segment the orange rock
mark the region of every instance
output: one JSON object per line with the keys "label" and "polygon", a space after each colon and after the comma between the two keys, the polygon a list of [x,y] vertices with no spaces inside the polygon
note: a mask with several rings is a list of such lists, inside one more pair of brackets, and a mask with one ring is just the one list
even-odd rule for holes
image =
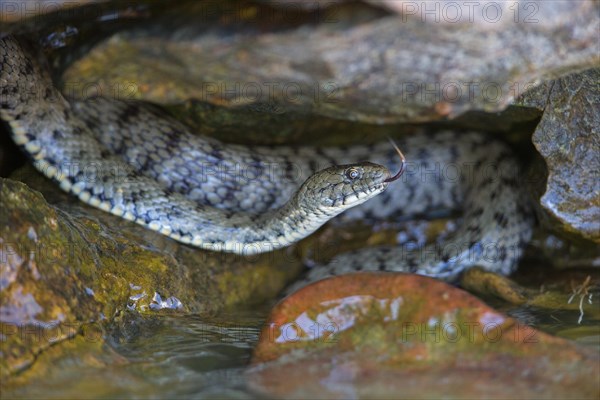
{"label": "orange rock", "polygon": [[569,341],[540,332],[498,312],[468,293],[442,282],[422,276],[394,273],[372,273],[345,275],[324,280],[304,288],[290,296],[276,306],[262,332],[248,376],[251,387],[275,397],[326,397],[330,398],[371,397],[550,397],[563,396],[596,398],[600,388],[600,357],[596,348],[582,348]]}

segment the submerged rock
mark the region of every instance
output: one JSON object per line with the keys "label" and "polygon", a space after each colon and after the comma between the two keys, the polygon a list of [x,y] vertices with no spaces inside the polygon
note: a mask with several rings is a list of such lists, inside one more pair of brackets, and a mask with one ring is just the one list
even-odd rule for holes
{"label": "submerged rock", "polygon": [[479,268],[474,268],[467,271],[462,275],[460,283],[463,288],[486,297],[495,296],[511,304],[555,310],[580,310],[580,324],[585,314],[587,320],[600,321],[600,308],[596,299],[600,285],[600,276],[596,270],[590,269],[577,271],[571,270],[555,271],[544,279],[542,288],[539,287],[540,278],[528,284],[524,277],[525,271],[521,273],[520,281],[526,281],[521,283],[507,277]]}
{"label": "submerged rock", "polygon": [[597,348],[580,347],[569,341],[543,333],[501,314],[466,292],[430,278],[406,274],[361,273],[330,278],[306,287],[287,298],[275,307],[264,328],[247,377],[251,385],[262,393],[277,398],[430,398],[529,397],[534,398],[561,397],[596,398],[599,389],[600,355]]}

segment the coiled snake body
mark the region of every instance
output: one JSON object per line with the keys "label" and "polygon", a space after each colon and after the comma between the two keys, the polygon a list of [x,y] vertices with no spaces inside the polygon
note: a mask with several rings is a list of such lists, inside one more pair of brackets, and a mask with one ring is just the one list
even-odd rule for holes
{"label": "coiled snake body", "polygon": [[343,211],[345,219],[377,218],[428,213],[441,210],[464,210],[464,222],[447,241],[408,251],[403,246],[364,249],[338,256],[327,265],[312,268],[308,280],[359,270],[409,271],[452,280],[464,269],[476,265],[503,273],[512,272],[531,233],[532,221],[515,172],[515,162],[506,146],[478,133],[441,132],[408,137],[399,143],[409,162],[401,182],[390,184],[389,169],[398,169],[401,161],[388,143],[340,148],[249,147],[223,144],[214,139],[191,135],[186,127],[157,108],[143,103],[100,98],[87,101],[68,101],[54,88],[46,70],[36,63],[15,38],[0,38],[0,117],[9,124],[14,141],[33,159],[36,168],[59,183],[61,188],[89,204],[138,223],[185,243],[210,250],[252,254],[286,246],[310,234],[327,221]]}

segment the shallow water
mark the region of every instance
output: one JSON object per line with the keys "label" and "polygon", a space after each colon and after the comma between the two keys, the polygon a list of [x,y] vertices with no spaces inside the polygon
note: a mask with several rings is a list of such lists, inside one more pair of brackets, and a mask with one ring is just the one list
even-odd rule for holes
{"label": "shallow water", "polygon": [[[244,371],[249,362],[261,328],[267,316],[269,307],[263,306],[253,310],[224,313],[210,318],[197,315],[165,314],[144,320],[149,324],[142,324],[128,340],[110,340],[99,349],[67,353],[56,360],[48,371],[35,377],[34,381],[20,387],[14,386],[4,391],[2,398],[187,398],[202,399],[209,398],[248,399],[264,397],[249,390],[245,382]],[[505,307],[503,311],[522,321],[545,331],[574,340],[592,351],[600,351],[600,321],[584,317],[578,325],[579,311],[562,311],[523,307]]]}
{"label": "shallow water", "polygon": [[95,353],[90,357],[85,351],[60,358],[44,376],[25,386],[9,388],[2,396],[26,398],[85,398],[228,398],[235,399],[256,398],[245,387],[242,374],[250,359],[253,345],[257,342],[261,326],[266,314],[266,308],[255,311],[221,315],[217,318],[208,319],[197,315],[163,315],[152,319],[152,327],[144,326],[136,337],[121,343],[115,342],[103,345],[99,355]]}

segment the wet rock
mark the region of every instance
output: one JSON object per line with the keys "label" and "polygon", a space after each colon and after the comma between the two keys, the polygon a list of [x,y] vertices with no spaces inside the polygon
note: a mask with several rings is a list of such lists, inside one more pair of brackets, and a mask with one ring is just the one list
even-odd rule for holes
{"label": "wet rock", "polygon": [[[372,123],[424,122],[456,117],[470,110],[501,111],[515,98],[545,78],[592,66],[600,60],[595,46],[598,21],[596,17],[597,5],[590,0],[570,4],[562,19],[553,18],[566,8],[562,2],[536,2],[541,10],[536,24],[509,17],[504,23],[458,24],[429,23],[410,16],[388,15],[357,23],[342,13],[333,21],[318,20],[316,24],[300,24],[298,28],[260,32],[250,29],[223,34],[223,25],[179,26],[168,34],[136,30],[114,36],[97,47],[83,60],[75,64],[64,74],[63,82],[79,84],[79,88],[65,86],[65,92],[81,97],[91,95],[81,89],[93,87],[105,95],[114,95],[116,88],[119,95],[162,103],[179,103],[192,99],[231,108],[252,106],[271,114],[275,110]],[[158,52],[162,58],[161,64],[155,63]],[[234,14],[243,22],[245,14]],[[195,19],[191,8],[190,20]]]}
{"label": "wet rock", "polygon": [[493,273],[480,268],[473,268],[466,271],[461,277],[461,286],[467,290],[480,294],[490,296],[490,295],[498,297],[512,304],[524,304],[531,297],[532,293],[515,282],[504,276]]}
{"label": "wet rock", "polygon": [[553,81],[545,108],[544,114],[533,136],[533,143],[545,160],[549,175],[547,185],[540,201],[543,211],[541,220],[555,231],[577,237],[581,237],[600,243],[600,103],[600,91],[597,84],[600,79],[600,69],[594,69],[575,74]]}
{"label": "wet rock", "polygon": [[296,292],[275,307],[263,331],[247,376],[252,387],[269,396],[280,398],[391,398],[556,397],[596,398],[599,388],[600,356],[596,347],[580,347],[569,341],[543,333],[501,314],[467,293],[446,284],[426,277],[402,274],[362,273],[326,279]]}
{"label": "wet rock", "polygon": [[86,294],[86,287],[79,277],[90,274],[91,252],[75,252],[87,246],[81,236],[73,235],[76,227],[67,225],[57,211],[48,207],[40,194],[29,190],[24,184],[2,179],[0,185],[2,208],[0,216],[1,276],[0,322],[2,329],[2,359],[0,370],[2,376],[23,368],[31,363],[39,353],[54,343],[76,335],[83,324],[101,320],[102,307],[93,297]]}
{"label": "wet rock", "polygon": [[239,256],[201,251],[184,246],[120,219],[77,203],[35,172],[21,170],[19,178],[42,190],[56,207],[50,206],[39,193],[16,181],[0,179],[2,205],[0,229],[0,294],[0,318],[2,341],[1,375],[5,376],[29,366],[39,354],[53,344],[74,336],[84,334],[86,329],[103,330],[117,313],[128,310],[151,315],[165,309],[209,313],[229,307],[256,303],[273,296],[299,271],[300,264],[291,252],[285,251],[249,258]]}
{"label": "wet rock", "polygon": [[[542,278],[538,277],[534,280],[529,282],[521,276],[518,283],[512,279],[478,268],[474,268],[465,272],[461,278],[461,287],[487,298],[495,296],[511,304],[555,310],[571,310],[580,312],[580,324],[585,314],[587,320],[600,320],[600,307],[595,299],[600,293],[600,276],[596,270],[585,270],[577,271],[569,270],[546,272],[546,276]],[[543,282],[541,288],[539,282]]]}

